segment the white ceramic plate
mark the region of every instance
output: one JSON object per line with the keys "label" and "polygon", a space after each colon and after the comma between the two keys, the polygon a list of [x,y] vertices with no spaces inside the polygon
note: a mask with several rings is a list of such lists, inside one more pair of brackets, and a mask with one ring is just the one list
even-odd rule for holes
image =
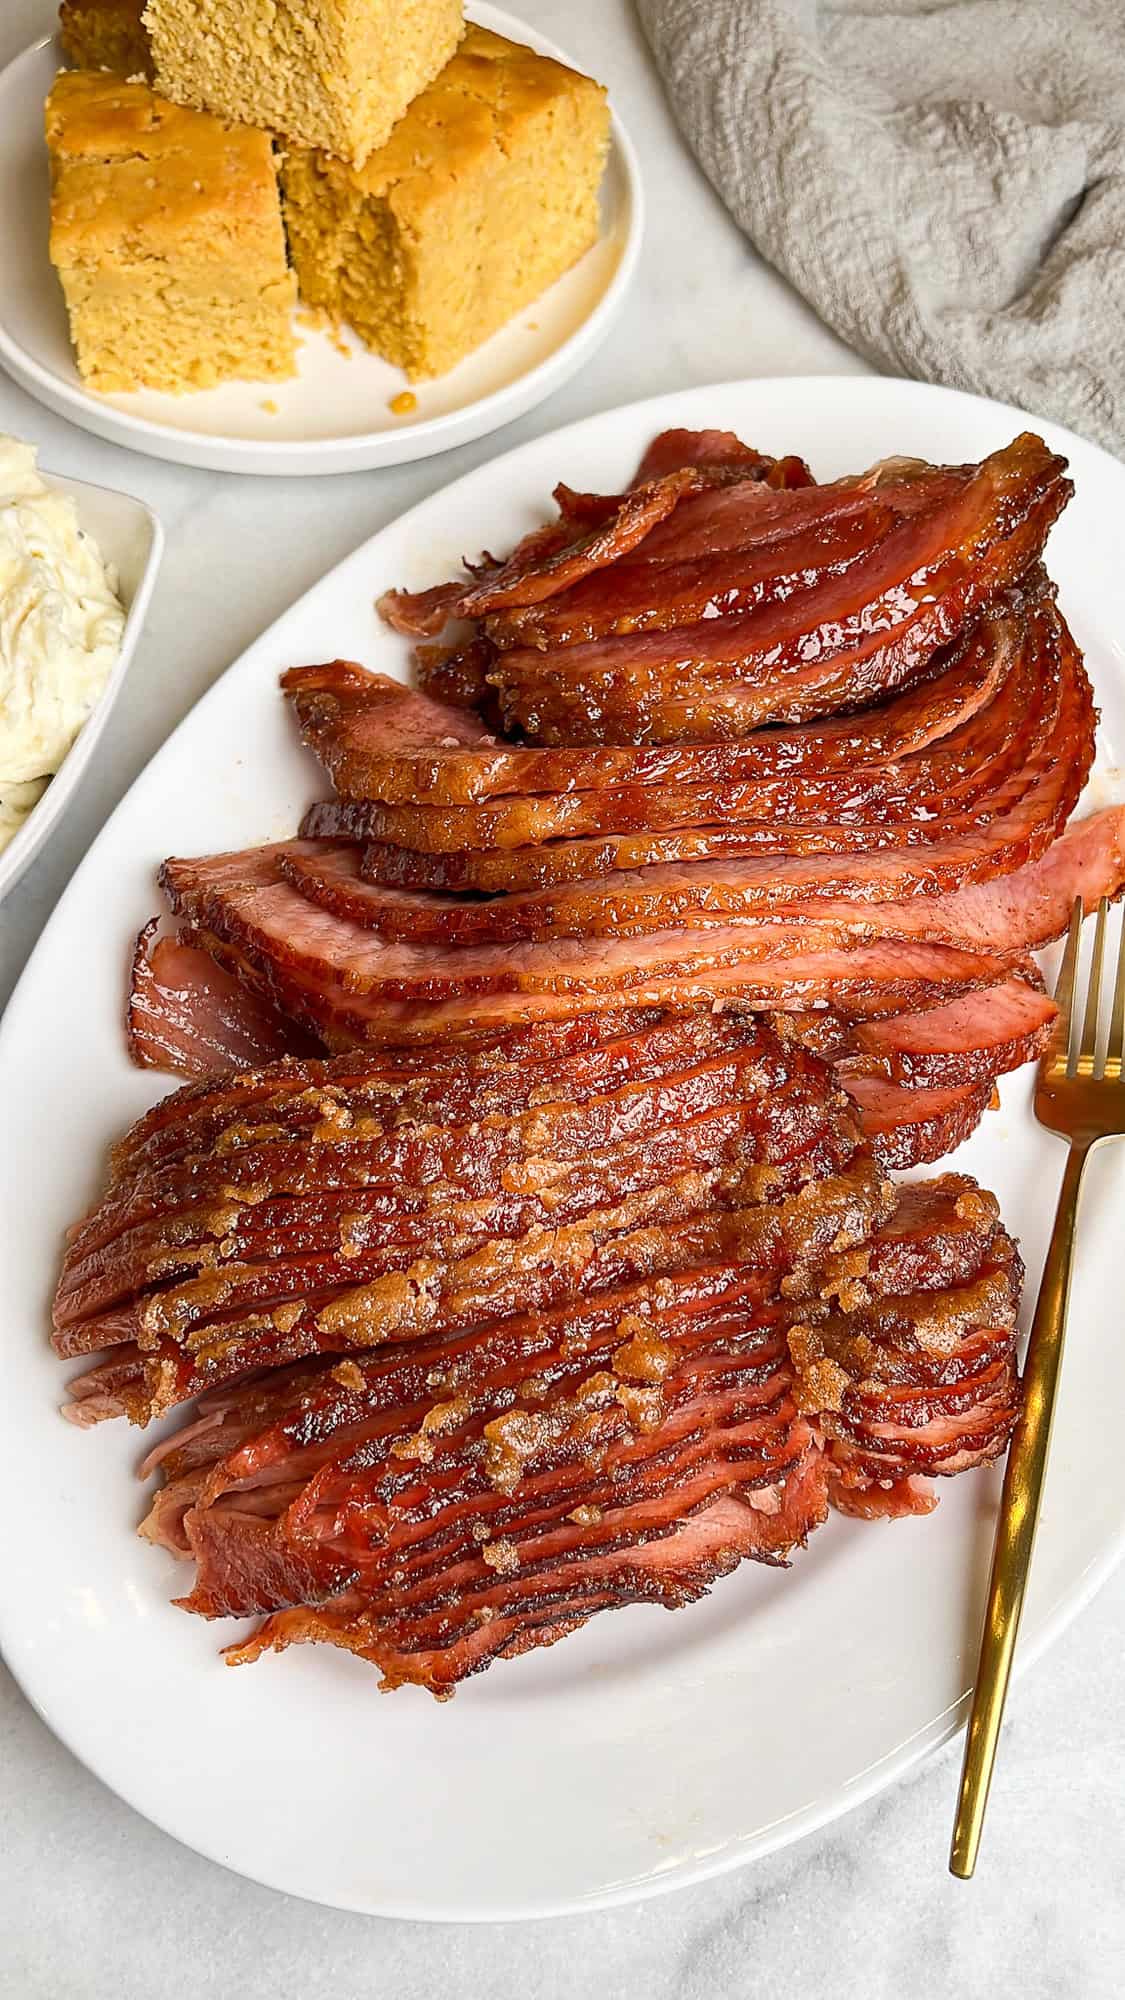
{"label": "white ceramic plate", "polygon": [[[603,188],[601,238],[577,266],[463,363],[438,380],[415,385],[348,334],[341,348],[327,333],[300,328],[299,374],[291,382],[233,383],[183,397],[151,392],[100,397],[83,387],[73,359],[61,291],[48,257],[48,176],[43,134],[43,104],[62,58],[53,38],[26,50],[0,77],[0,363],[37,399],[94,434],[153,456],[195,466],[242,473],[293,475],[358,471],[419,459],[478,438],[523,415],[569,379],[604,339],[634,271],[643,231],[641,186],[635,152],[616,113]],[[571,58],[528,25],[497,7],[483,4],[468,8],[474,21],[576,67]],[[410,387],[418,402],[410,416],[395,416],[389,402]]]}
{"label": "white ceramic plate", "polygon": [[54,488],[73,497],[81,527],[93,537],[104,559],[117,568],[119,596],[127,614],[120,653],[99,699],[58,772],[11,841],[0,852],[0,903],[24,872],[73,798],[122,687],[143,626],[163,548],[163,531],[154,513],[143,503],[121,492],[54,475],[42,468],[42,476]]}
{"label": "white ceramic plate", "polygon": [[[184,1571],[131,1533],[143,1502],[131,1479],[142,1441],[117,1425],[81,1435],[56,1417],[65,1371],[48,1350],[45,1323],[64,1227],[96,1193],[107,1144],[167,1086],[128,1067],[120,1026],[125,964],[132,935],[156,904],[151,871],[164,854],[232,847],[285,835],[322,784],[285,716],[275,677],[287,664],[344,654],[399,673],[407,647],[377,623],[371,600],[385,585],[433,581],[462,550],[504,546],[538,519],[557,479],[612,490],[656,431],[670,424],[731,426],[765,450],[804,452],[819,475],[834,476],[898,450],[962,462],[1001,444],[1022,427],[1017,413],[961,395],[894,381],[772,380],[697,390],[608,414],[527,445],[442,491],[361,548],[268,631],[184,722],[119,807],[62,899],[10,1007],[0,1038],[0,1206],[7,1384],[0,1398],[0,1462],[32,1525],[10,1536],[0,1575],[0,1630],[12,1667],[50,1725],[113,1789],[190,1846],[274,1887],[363,1911],[431,1919],[524,1917],[628,1900],[719,1872],[796,1838],[886,1785],[957,1728],[972,1671],[999,1479],[991,1473],[951,1481],[934,1517],[887,1526],[831,1519],[787,1574],[744,1567],[700,1605],[672,1616],[648,1607],[604,1617],[555,1648],[495,1668],[442,1706],[412,1688],[385,1699],[360,1661],[311,1647],[232,1672],[217,1651],[240,1627],[188,1619],[168,1605]],[[1083,1605],[1123,1551],[1125,1480],[1116,1426],[1099,1419],[1125,1402],[1125,1349],[1118,1324],[1121,1158],[1106,1151],[1084,1207],[1071,1343],[1021,1658],[1026,1664]],[[1097,682],[1109,739],[1121,741],[1125,579],[1119,544],[1125,470],[1098,449],[1043,425],[1071,459],[1079,495],[1051,539],[1050,562]],[[1028,1076],[1005,1080],[1002,1105],[957,1159],[999,1193],[1036,1285],[1062,1152],[1030,1119]],[[943,1870],[949,1826],[933,1826],[933,1868]]]}

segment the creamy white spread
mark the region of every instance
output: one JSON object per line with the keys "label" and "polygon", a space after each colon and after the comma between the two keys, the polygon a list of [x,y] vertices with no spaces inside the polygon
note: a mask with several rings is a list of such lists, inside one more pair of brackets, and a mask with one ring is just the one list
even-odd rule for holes
{"label": "creamy white spread", "polygon": [[0,437],[0,850],[8,843],[57,771],[101,693],[119,653],[125,616],[117,595],[117,578],[90,537],[80,529],[73,500],[50,489],[37,472],[35,448],[10,437]]}

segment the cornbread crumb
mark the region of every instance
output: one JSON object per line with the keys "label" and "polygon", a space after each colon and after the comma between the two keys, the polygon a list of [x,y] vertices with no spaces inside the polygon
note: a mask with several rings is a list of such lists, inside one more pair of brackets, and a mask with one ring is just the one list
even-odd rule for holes
{"label": "cornbread crumb", "polygon": [[266,398],[259,404],[262,411],[268,414],[277,414],[279,411],[279,406],[274,398]]}
{"label": "cornbread crumb", "polygon": [[609,119],[604,90],[589,78],[472,24],[457,53],[439,77],[412,105],[387,142],[359,172],[322,152],[291,146],[283,159],[282,175],[291,250],[303,299],[352,327],[369,346],[418,380],[447,370],[538,296],[595,241],[598,229],[597,192],[608,143]]}
{"label": "cornbread crumb", "polygon": [[412,413],[417,407],[417,398],[411,391],[404,391],[391,398],[388,407],[393,414],[404,415]]}
{"label": "cornbread crumb", "polygon": [[144,18],[150,35],[158,88],[175,101],[228,119],[266,128],[304,146],[322,148],[359,167],[385,141],[414,98],[434,79],[453,54],[464,29],[461,0],[271,0],[148,0]]}
{"label": "cornbread crumb", "polygon": [[125,77],[151,75],[151,53],[142,18],[145,0],[63,0],[59,12],[59,39],[64,53],[72,64],[79,68],[104,69]]}
{"label": "cornbread crumb", "polygon": [[145,387],[175,392],[205,388],[224,380],[291,376],[296,370],[291,317],[296,285],[287,264],[271,141],[264,132],[227,128],[216,119],[170,105],[142,83],[122,81],[102,71],[60,72],[47,99],[46,128],[52,175],[50,254],[62,284],[81,375],[96,391],[119,392]]}

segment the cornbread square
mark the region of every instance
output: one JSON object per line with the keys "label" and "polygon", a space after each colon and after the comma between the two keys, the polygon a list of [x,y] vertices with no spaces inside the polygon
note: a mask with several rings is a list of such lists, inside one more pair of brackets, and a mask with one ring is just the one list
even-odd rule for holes
{"label": "cornbread square", "polygon": [[63,287],[80,372],[90,387],[106,393],[148,388],[178,392],[209,387],[229,378],[259,380],[295,373],[294,278],[288,267],[272,146],[268,135],[170,105],[140,82],[127,82],[101,71],[60,72],[46,103],[46,133],[52,173],[50,253]]}
{"label": "cornbread square", "polygon": [[289,244],[303,300],[352,326],[368,345],[416,379],[444,373],[541,293],[589,248],[598,235],[598,189],[608,144],[609,114],[604,89],[591,79],[489,31],[471,24],[458,51],[439,77],[412,105],[385,145],[358,171],[322,152],[289,147],[281,164]]}
{"label": "cornbread square", "polygon": [[94,69],[103,68],[123,76],[150,76],[151,62],[148,38],[141,21],[145,0],[63,0],[59,12],[59,37],[64,53],[76,67]]}
{"label": "cornbread square", "polygon": [[158,88],[175,101],[268,129],[307,146],[321,148],[359,166],[383,143],[408,106],[450,59],[464,30],[462,0],[149,0],[144,17],[152,42]]}

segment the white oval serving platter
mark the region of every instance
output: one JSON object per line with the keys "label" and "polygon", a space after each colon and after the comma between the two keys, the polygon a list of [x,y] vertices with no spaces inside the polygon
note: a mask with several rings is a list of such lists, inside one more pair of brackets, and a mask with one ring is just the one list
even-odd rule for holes
{"label": "white oval serving platter", "polygon": [[[766,451],[803,453],[828,478],[897,451],[962,462],[1002,444],[1024,425],[1019,413],[962,395],[897,381],[816,379],[751,382],[685,392],[594,418],[528,444],[441,491],[355,552],[258,640],[177,730],[118,808],[63,896],[0,1026],[0,1254],[5,1308],[0,1445],[7,1483],[28,1511],[0,1561],[0,1640],[23,1687],[52,1728],[114,1791],[191,1847],[273,1887],[353,1910],[424,1919],[499,1919],[578,1911],[669,1890],[749,1861],[829,1821],[904,1773],[962,1723],[975,1654],[999,1483],[995,1471],[950,1482],[933,1517],[887,1525],[832,1519],[786,1573],[745,1566],[698,1606],[673,1615],[643,1607],[604,1617],[554,1648],[493,1669],[442,1706],[413,1688],[385,1698],[359,1660],[312,1647],[230,1671],[218,1649],[243,1628],[188,1619],[168,1602],[183,1586],[180,1565],[138,1540],[140,1436],[117,1424],[80,1434],[57,1417],[66,1371],[47,1347],[47,1314],[64,1230],[97,1192],[108,1143],[168,1085],[128,1066],[121,1021],[130,940],[157,903],[152,871],[165,854],[234,847],[287,834],[324,782],[296,740],[275,685],[279,669],[340,654],[404,674],[407,645],[377,623],[372,600],[387,585],[433,582],[460,553],[505,546],[538,519],[557,479],[608,491],[629,474],[651,435],[669,425],[730,426]],[[1125,1399],[1125,1351],[1116,1317],[1123,1156],[1104,1152],[1084,1203],[1069,1352],[1020,1661],[1031,1661],[1081,1608],[1123,1552],[1125,1484],[1116,1420]],[[1103,763],[1093,796],[1108,797],[1110,746],[1125,739],[1122,685],[1125,579],[1119,548],[1125,469],[1096,448],[1045,424],[1042,432],[1069,456],[1078,494],[1050,541],[1049,564],[1091,668],[1103,710]],[[1061,1149],[1032,1122],[1028,1074],[1016,1075],[956,1163],[996,1190],[1024,1251],[1033,1295],[1061,1168]],[[932,1826],[932,1867],[944,1870],[949,1821]]]}
{"label": "white oval serving platter", "polygon": [[[289,382],[233,383],[181,397],[150,391],[105,397],[82,385],[71,349],[62,294],[48,255],[48,174],[43,132],[43,104],[62,59],[57,42],[50,38],[26,50],[0,74],[0,364],[37,399],[93,434],[152,456],[198,467],[248,474],[313,475],[373,469],[424,458],[478,438],[526,413],[569,379],[603,341],[632,279],[643,235],[643,200],[636,154],[616,112],[602,191],[600,240],[570,272],[474,353],[443,377],[413,385],[348,332],[340,338],[299,325],[298,375]],[[478,23],[577,68],[565,52],[524,22],[496,6],[481,4],[467,10]],[[395,415],[389,404],[409,388],[417,401],[409,415]]]}

